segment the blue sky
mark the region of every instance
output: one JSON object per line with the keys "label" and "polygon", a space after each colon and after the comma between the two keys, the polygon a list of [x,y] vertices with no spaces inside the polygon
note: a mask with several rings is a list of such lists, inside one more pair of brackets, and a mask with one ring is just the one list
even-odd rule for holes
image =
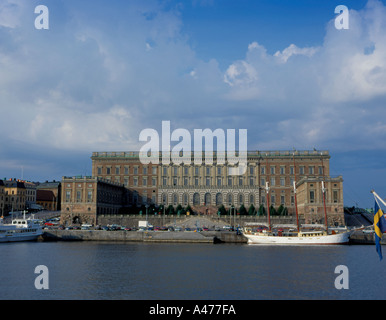
{"label": "blue sky", "polygon": [[[2,140],[0,147],[0,176],[42,181],[60,178],[65,175],[91,174],[91,151],[118,151],[140,149],[139,134],[145,128],[161,129],[161,120],[171,120],[172,129],[185,128],[191,131],[196,128],[247,129],[249,150],[308,150],[313,148],[331,151],[331,175],[343,175],[345,205],[373,206],[371,188],[386,197],[385,177],[386,131],[386,2],[377,0],[333,1],[224,0],[158,1],[96,1],[48,0],[44,1],[0,0],[0,133]],[[49,30],[36,30],[34,8],[41,3],[49,8]],[[340,4],[349,8],[349,30],[338,30],[334,27],[335,9]]]}

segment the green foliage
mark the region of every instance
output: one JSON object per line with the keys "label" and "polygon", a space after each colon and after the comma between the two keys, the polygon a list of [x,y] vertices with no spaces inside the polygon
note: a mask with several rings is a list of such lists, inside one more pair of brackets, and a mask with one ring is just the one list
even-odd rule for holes
{"label": "green foliage", "polygon": [[244,205],[242,204],[239,209],[239,214],[242,215],[247,215],[248,213]]}
{"label": "green foliage", "polygon": [[248,210],[248,215],[254,215],[256,214],[256,210],[253,204],[251,204]]}

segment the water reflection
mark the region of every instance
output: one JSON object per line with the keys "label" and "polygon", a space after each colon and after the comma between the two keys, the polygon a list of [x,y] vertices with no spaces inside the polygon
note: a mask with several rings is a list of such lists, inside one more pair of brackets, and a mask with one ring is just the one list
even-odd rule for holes
{"label": "water reflection", "polygon": [[[103,242],[63,242],[45,243],[32,242],[0,245],[1,262],[0,289],[0,299],[193,299],[352,299],[386,299],[386,292],[381,284],[386,280],[386,276],[372,246],[341,246],[297,247],[233,245],[187,244],[158,244]],[[350,290],[338,290],[334,288],[335,267],[340,264],[347,265],[350,272]],[[41,263],[49,268],[50,290],[35,290],[34,285],[35,276],[34,268]]]}

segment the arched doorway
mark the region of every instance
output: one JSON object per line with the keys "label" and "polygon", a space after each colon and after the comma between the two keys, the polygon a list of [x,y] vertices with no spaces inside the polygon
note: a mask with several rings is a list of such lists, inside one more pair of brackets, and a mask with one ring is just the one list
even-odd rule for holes
{"label": "arched doorway", "polygon": [[80,224],[81,222],[81,218],[80,220],[79,216],[75,216],[74,218],[73,216],[72,223],[75,224]]}

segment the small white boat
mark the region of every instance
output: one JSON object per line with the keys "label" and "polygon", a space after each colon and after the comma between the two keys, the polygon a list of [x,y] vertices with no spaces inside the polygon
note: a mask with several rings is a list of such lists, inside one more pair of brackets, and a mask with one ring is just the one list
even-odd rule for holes
{"label": "small white boat", "polygon": [[42,228],[40,224],[38,219],[28,218],[26,219],[24,214],[23,218],[19,218],[13,219],[11,224],[4,224],[3,217],[0,218],[0,242],[30,241],[35,240],[43,233]]}

